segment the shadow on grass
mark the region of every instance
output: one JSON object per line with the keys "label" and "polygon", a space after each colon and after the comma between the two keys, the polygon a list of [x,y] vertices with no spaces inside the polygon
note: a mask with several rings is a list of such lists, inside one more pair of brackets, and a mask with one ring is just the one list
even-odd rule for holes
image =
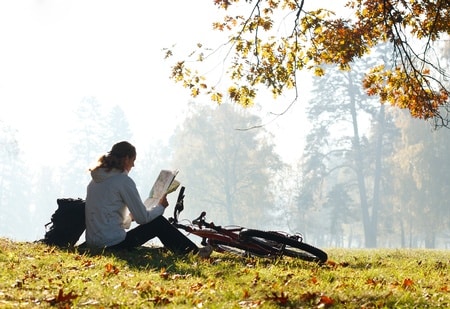
{"label": "shadow on grass", "polygon": [[177,274],[199,276],[203,276],[203,269],[202,265],[215,265],[219,264],[228,269],[232,269],[236,267],[268,267],[274,265],[280,266],[308,268],[316,268],[321,267],[319,264],[308,262],[298,259],[286,257],[277,257],[267,258],[241,255],[229,253],[220,253],[214,252],[210,258],[202,258],[195,254],[190,254],[184,255],[180,254],[176,254],[163,247],[142,246],[131,250],[102,250],[94,251],[82,246],[76,246],[78,247],[66,248],[66,250],[80,254],[93,257],[103,257],[112,258],[132,269],[139,271],[149,270]]}
{"label": "shadow on grass", "polygon": [[199,271],[198,267],[192,267],[193,265],[202,261],[209,261],[203,259],[196,255],[191,254],[185,255],[176,254],[163,247],[154,247],[142,246],[131,250],[115,250],[93,251],[86,248],[79,247],[75,248],[78,253],[91,256],[101,256],[110,257],[126,263],[131,269],[140,270],[158,270],[156,271],[166,270],[172,273],[179,273],[195,275],[199,275]]}

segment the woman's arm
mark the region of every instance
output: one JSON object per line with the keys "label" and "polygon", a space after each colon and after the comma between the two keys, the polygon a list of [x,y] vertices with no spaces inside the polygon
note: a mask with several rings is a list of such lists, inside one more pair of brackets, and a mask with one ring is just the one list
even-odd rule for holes
{"label": "woman's arm", "polygon": [[131,213],[133,219],[139,224],[144,224],[149,222],[156,218],[164,213],[165,208],[169,205],[166,196],[163,196],[160,200],[158,204],[150,209],[147,209],[145,205],[144,205],[134,182],[130,177],[126,176],[127,180],[122,192],[121,193],[123,199]]}

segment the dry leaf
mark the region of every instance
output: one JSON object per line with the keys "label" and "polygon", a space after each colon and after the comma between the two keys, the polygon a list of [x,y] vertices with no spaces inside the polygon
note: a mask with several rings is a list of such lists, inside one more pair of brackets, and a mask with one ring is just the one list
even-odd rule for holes
{"label": "dry leaf", "polygon": [[46,301],[52,305],[64,303],[70,303],[71,301],[72,300],[77,298],[78,296],[78,295],[73,293],[72,291],[67,294],[64,294],[63,289],[60,289],[57,296],[47,299]]}
{"label": "dry leaf", "polygon": [[319,303],[320,305],[331,306],[334,304],[334,300],[327,296],[323,295],[320,297],[320,301]]}
{"label": "dry leaf", "polygon": [[327,260],[326,263],[328,266],[335,267],[337,266],[337,263],[331,260]]}
{"label": "dry leaf", "polygon": [[303,294],[302,294],[300,298],[301,298],[302,301],[308,302],[316,298],[319,295],[316,293],[307,292]]}
{"label": "dry leaf", "polygon": [[170,300],[164,297],[161,297],[157,296],[148,300],[151,302],[152,302],[157,305],[166,305],[170,303]]}
{"label": "dry leaf", "polygon": [[375,286],[379,283],[378,282],[376,279],[372,278],[368,279],[367,278],[366,284]]}
{"label": "dry leaf", "polygon": [[95,266],[95,264],[90,260],[85,260],[84,262],[83,260],[82,266],[86,268],[91,268]]}
{"label": "dry leaf", "polygon": [[164,279],[169,279],[170,274],[167,272],[165,271],[160,273],[160,277]]}
{"label": "dry leaf", "polygon": [[203,284],[199,282],[195,284],[193,284],[190,288],[192,289],[190,290],[197,291],[201,289],[203,285]]}
{"label": "dry leaf", "polygon": [[105,270],[106,268],[105,274],[113,274],[115,275],[119,273],[119,269],[115,266],[109,263],[105,265]]}
{"label": "dry leaf", "polygon": [[260,306],[261,306],[262,302],[261,300],[250,300],[246,301],[241,301],[237,304],[241,307],[246,308],[256,308]]}
{"label": "dry leaf", "polygon": [[404,280],[402,286],[405,289],[407,289],[413,286],[414,283],[412,279],[408,278],[407,278],[405,279]]}
{"label": "dry leaf", "polygon": [[243,298],[245,299],[249,298],[250,294],[248,290],[246,289],[244,289],[243,292]]}
{"label": "dry leaf", "polygon": [[288,303],[288,295],[283,292],[278,296],[277,293],[273,292],[272,291],[272,296],[266,296],[266,300],[271,300],[279,303],[280,304],[284,305]]}

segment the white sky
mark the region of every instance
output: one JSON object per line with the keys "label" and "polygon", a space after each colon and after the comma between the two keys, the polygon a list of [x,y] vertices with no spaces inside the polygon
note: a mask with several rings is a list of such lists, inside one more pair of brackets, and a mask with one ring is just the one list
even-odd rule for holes
{"label": "white sky", "polygon": [[[20,146],[29,152],[33,149],[51,149],[56,145],[59,150],[64,143],[64,130],[76,105],[85,97],[95,97],[100,104],[120,105],[126,113],[138,140],[150,136],[170,134],[190,98],[187,91],[169,79],[170,63],[164,62],[162,49],[175,43],[179,46],[192,46],[199,41],[211,43],[219,34],[211,29],[211,22],[216,19],[217,10],[212,4],[212,0],[203,1],[93,0],[0,0],[0,119],[19,130]],[[272,126],[287,139],[280,139],[280,147],[292,151],[292,133],[301,130],[298,126],[290,131],[285,128],[286,123],[297,123],[301,108],[294,107],[291,113]],[[29,155],[41,160],[54,160],[62,154],[54,151],[56,157],[37,158],[36,155],[54,153],[40,151]]]}
{"label": "white sky", "polygon": [[[188,15],[192,3],[184,1],[171,2],[95,0],[58,1],[38,0],[28,1],[0,0],[0,103],[2,107],[0,118],[18,129],[23,147],[33,149],[38,141],[42,147],[53,147],[55,141],[63,142],[62,129],[66,127],[71,113],[83,98],[93,96],[102,104],[121,105],[133,126],[142,136],[172,129],[174,113],[189,100],[185,90],[168,79],[170,73],[169,64],[163,60],[162,47],[169,47],[174,43],[195,43],[194,37],[201,39],[196,29],[209,27],[210,23],[207,19],[198,18]],[[157,125],[151,119],[161,120]]]}

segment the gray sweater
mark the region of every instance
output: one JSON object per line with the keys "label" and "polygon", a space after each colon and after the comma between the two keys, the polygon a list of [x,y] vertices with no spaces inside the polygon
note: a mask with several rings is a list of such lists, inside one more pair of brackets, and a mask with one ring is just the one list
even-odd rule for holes
{"label": "gray sweater", "polygon": [[160,205],[156,205],[151,209],[147,209],[143,203],[137,190],[135,182],[128,176],[127,172],[123,172],[114,169],[107,173],[105,169],[101,168],[91,172],[92,179],[87,188],[85,215],[86,219],[86,242],[89,247],[94,248],[102,248],[118,244],[124,240],[126,236],[125,229],[129,228],[131,221],[129,214],[130,211],[134,219],[139,224],[146,224],[164,213],[165,208]]}

